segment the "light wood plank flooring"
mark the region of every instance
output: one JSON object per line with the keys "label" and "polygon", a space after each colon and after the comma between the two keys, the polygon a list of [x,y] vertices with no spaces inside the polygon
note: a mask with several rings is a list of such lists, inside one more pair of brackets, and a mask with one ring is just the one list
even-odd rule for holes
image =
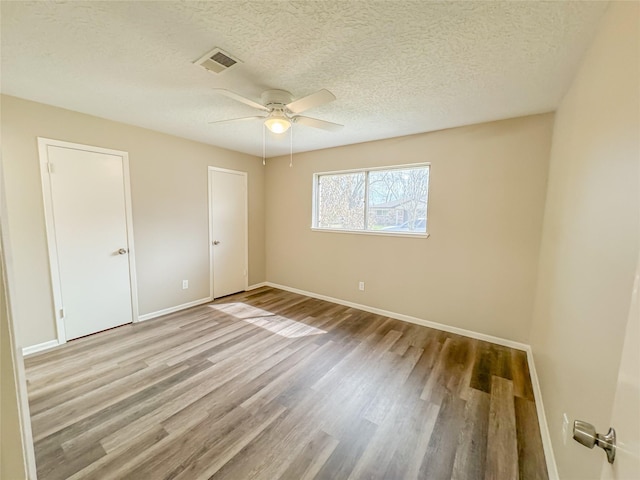
{"label": "light wood plank flooring", "polygon": [[29,397],[39,479],[267,479],[548,479],[525,352],[403,322],[295,294],[265,287],[157,319],[96,334],[26,359]]}

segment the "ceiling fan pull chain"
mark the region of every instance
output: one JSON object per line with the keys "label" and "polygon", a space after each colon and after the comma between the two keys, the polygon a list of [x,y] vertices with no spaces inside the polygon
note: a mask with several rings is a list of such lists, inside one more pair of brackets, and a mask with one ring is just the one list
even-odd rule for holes
{"label": "ceiling fan pull chain", "polygon": [[291,124],[290,135],[290,169],[292,166],[292,157],[293,139],[293,123]]}
{"label": "ceiling fan pull chain", "polygon": [[265,144],[266,143],[265,136],[265,130],[266,126],[263,124],[262,134],[263,146],[263,154],[262,163],[264,167],[266,164],[265,153],[266,149]]}

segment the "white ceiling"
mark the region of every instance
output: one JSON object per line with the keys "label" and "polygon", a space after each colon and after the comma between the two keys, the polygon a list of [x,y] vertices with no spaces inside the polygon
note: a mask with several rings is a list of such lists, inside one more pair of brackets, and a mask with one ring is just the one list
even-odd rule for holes
{"label": "white ceiling", "polygon": [[[259,101],[262,90],[276,88],[288,90],[297,98],[327,87],[338,99],[304,114],[346,125],[338,134],[295,125],[293,150],[299,152],[555,110],[570,82],[606,8],[606,2],[484,2],[436,2],[397,0],[251,1],[229,0],[202,2],[154,1],[95,1],[1,2],[1,92],[256,155],[262,155],[262,137],[260,121],[211,126],[208,121],[254,115],[258,111],[213,92],[212,88],[228,88]],[[244,63],[217,76],[192,63],[214,47],[221,47]],[[267,141],[267,157],[289,152],[289,138],[272,136]]]}

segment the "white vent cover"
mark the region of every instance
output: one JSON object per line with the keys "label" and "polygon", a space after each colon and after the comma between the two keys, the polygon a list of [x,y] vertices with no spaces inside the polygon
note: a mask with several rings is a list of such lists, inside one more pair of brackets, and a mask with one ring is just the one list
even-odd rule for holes
{"label": "white vent cover", "polygon": [[242,62],[238,59],[231,56],[231,55],[219,48],[215,48],[193,63],[201,65],[204,68],[214,73],[218,74],[235,66]]}

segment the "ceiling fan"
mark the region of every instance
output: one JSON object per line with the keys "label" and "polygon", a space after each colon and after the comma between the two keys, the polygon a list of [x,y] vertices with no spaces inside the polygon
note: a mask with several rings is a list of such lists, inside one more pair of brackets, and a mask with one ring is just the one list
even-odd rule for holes
{"label": "ceiling fan", "polygon": [[339,124],[301,115],[299,113],[330,102],[337,98],[325,88],[307,96],[294,100],[292,94],[283,90],[268,90],[262,93],[261,97],[262,103],[256,102],[232,91],[224,89],[213,89],[218,93],[267,113],[261,116],[254,116],[208,122],[212,124],[256,120],[263,120],[265,126],[272,132],[277,134],[286,132],[294,122],[299,124],[331,131],[338,131],[344,126]]}

